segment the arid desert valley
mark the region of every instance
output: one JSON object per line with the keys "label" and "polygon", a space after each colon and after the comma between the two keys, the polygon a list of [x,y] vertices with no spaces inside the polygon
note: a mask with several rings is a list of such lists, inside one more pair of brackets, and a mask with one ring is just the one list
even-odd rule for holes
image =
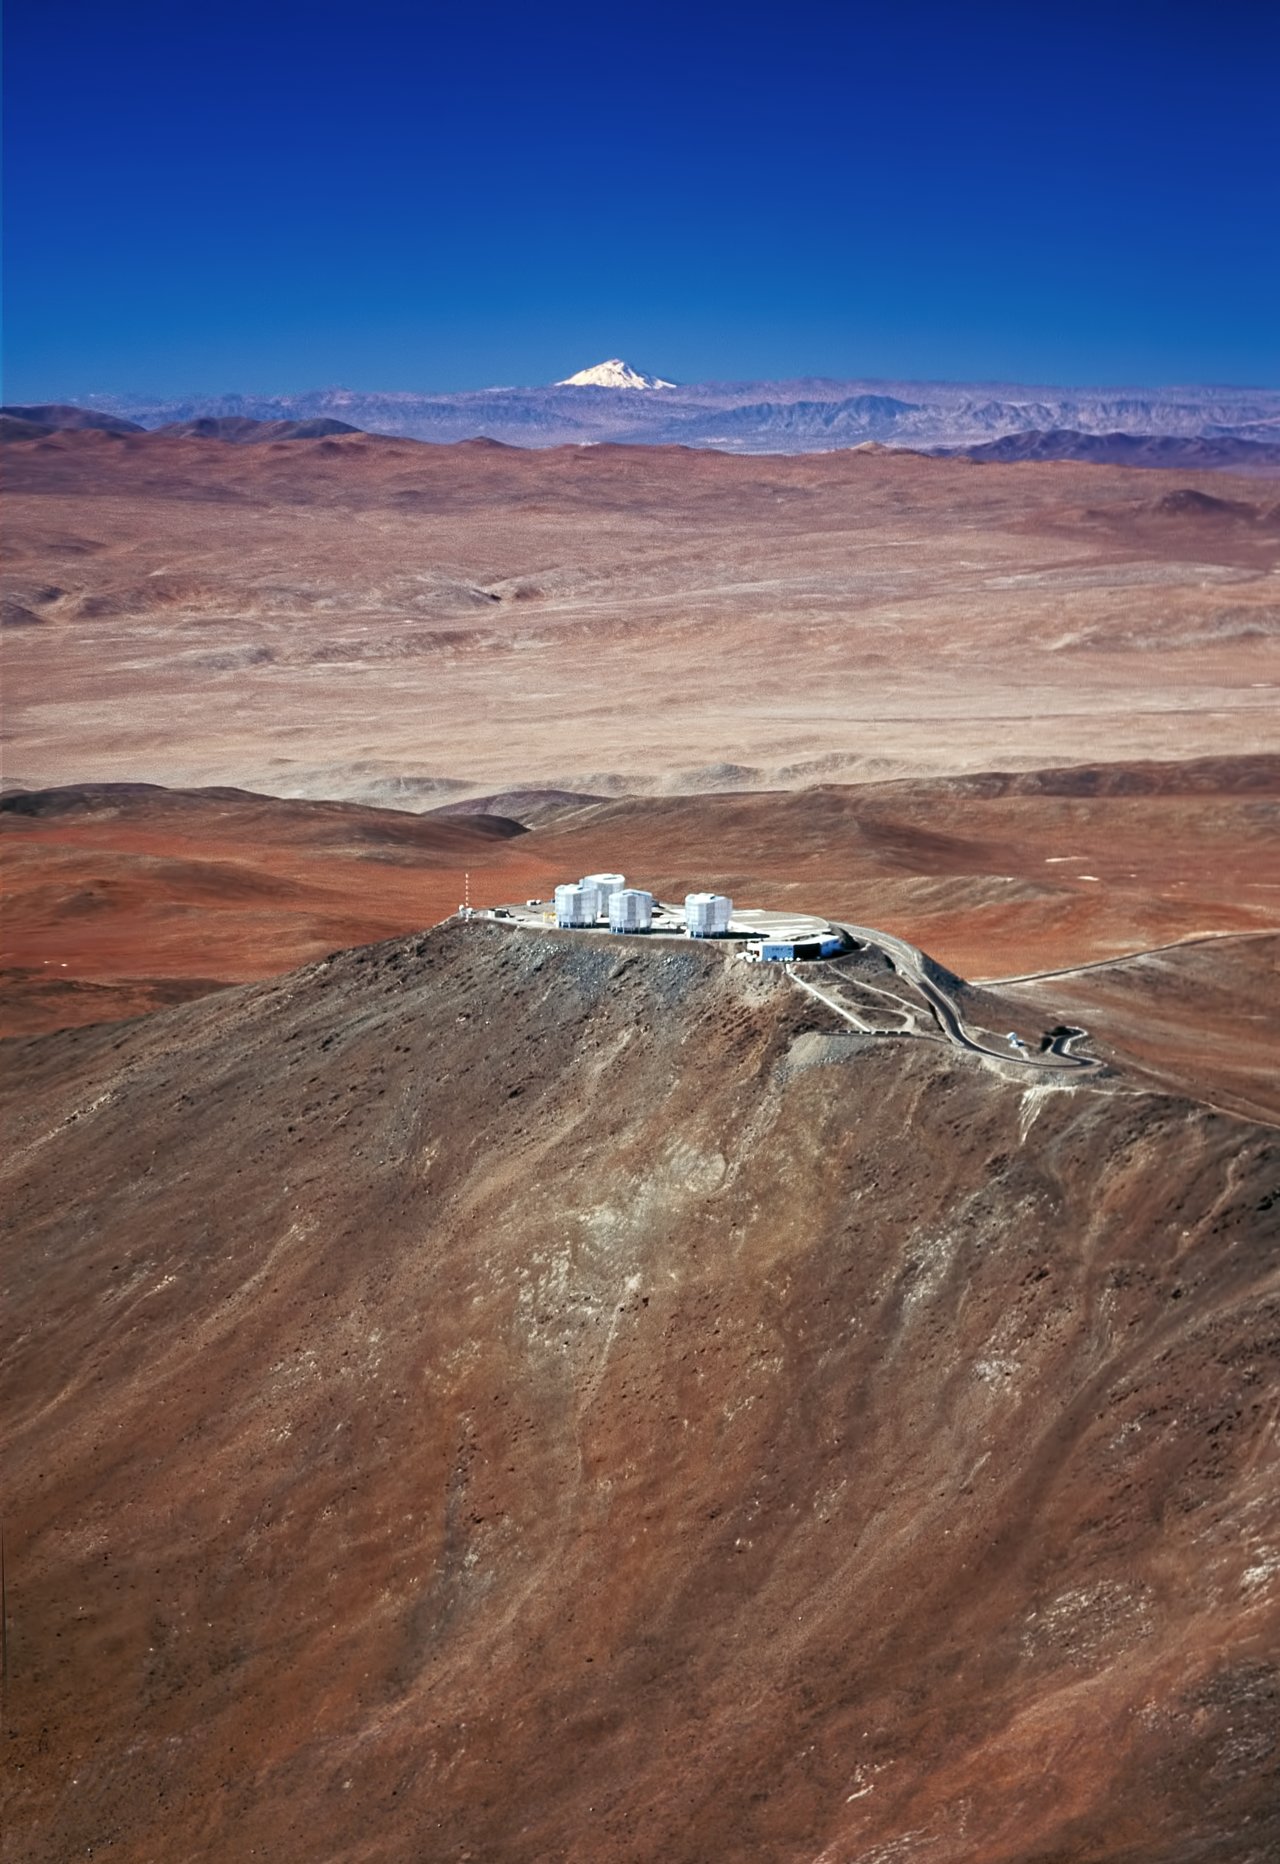
{"label": "arid desert valley", "polygon": [[[1280,1091],[1280,742],[1280,478],[1247,473],[851,450],[745,455],[673,445],[440,445],[356,431],[237,442],[186,434],[48,425],[6,441],[2,991],[6,1155],[5,1856],[615,1864],[1256,1864],[1280,1854]],[[600,872],[673,903],[707,888],[747,911],[859,929],[838,950],[746,963],[730,938],[556,926],[555,887]]]}

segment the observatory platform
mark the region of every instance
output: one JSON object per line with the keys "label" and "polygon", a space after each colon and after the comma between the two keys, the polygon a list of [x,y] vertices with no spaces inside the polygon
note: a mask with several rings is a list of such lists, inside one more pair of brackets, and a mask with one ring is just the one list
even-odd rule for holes
{"label": "observatory platform", "polygon": [[684,905],[653,900],[650,925],[638,933],[612,928],[606,920],[557,926],[557,902],[537,900],[497,907],[476,915],[537,930],[572,930],[599,937],[692,938],[739,947],[743,955],[788,959],[803,956],[829,955],[849,945],[840,929],[819,916],[732,907],[722,928],[711,934],[692,928]]}

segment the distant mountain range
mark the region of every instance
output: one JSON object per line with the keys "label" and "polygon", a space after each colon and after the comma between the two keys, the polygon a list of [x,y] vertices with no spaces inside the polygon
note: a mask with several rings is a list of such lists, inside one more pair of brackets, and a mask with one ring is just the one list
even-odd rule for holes
{"label": "distant mountain range", "polygon": [[58,432],[95,430],[113,434],[161,433],[181,438],[214,438],[242,445],[280,440],[315,439],[363,431],[349,423],[330,418],[263,420],[242,415],[198,417],[150,427],[106,413],[64,404],[44,404],[33,406],[8,405],[0,409],[0,439],[34,438]]}
{"label": "distant mountain range", "polygon": [[[167,399],[102,395],[84,397],[75,424],[212,431],[224,438],[251,438],[247,427],[234,432],[229,423],[266,422],[275,430],[261,439],[339,432],[349,428],[445,443],[481,437],[527,447],[604,443],[683,445],[745,454],[817,452],[872,444],[923,451],[963,452],[982,459],[1067,458],[1138,464],[1272,469],[1280,463],[1280,390],[1196,386],[1133,390],[1062,389],[1019,385],[800,380],[673,385],[615,358],[549,386],[493,388],[447,395],[326,389],[291,395],[217,395]],[[73,423],[47,418],[69,410],[31,407],[5,410],[8,416],[55,426]],[[1134,444],[1155,441],[1186,443],[1165,448]]]}
{"label": "distant mountain range", "polygon": [[138,433],[146,431],[141,424],[101,410],[59,403],[28,405],[6,405],[0,409],[0,435],[6,438],[29,438],[52,432],[90,430],[120,433]]}
{"label": "distant mountain range", "polygon": [[966,458],[975,462],[1064,461],[1189,470],[1269,471],[1280,467],[1280,434],[1271,442],[1222,435],[1201,437],[1125,432],[1095,434],[1068,430],[1029,430],[970,447],[930,449],[938,456]]}

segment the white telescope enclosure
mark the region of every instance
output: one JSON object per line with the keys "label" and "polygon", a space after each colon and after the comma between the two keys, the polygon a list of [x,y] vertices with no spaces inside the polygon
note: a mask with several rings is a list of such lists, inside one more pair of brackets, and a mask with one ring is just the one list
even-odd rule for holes
{"label": "white telescope enclosure", "polygon": [[577,884],[566,884],[555,887],[555,910],[557,926],[566,928],[587,926],[594,923],[596,916],[596,896],[594,891]]}
{"label": "white telescope enclosure", "polygon": [[709,892],[694,892],[685,897],[685,914],[688,933],[693,937],[711,937],[728,933],[733,901],[727,896]]}
{"label": "white telescope enclosure", "polygon": [[625,888],[625,876],[615,873],[598,873],[584,876],[579,884],[585,890],[593,890],[596,901],[594,917],[599,918],[607,917],[609,899],[613,892]]}
{"label": "white telescope enclosure", "polygon": [[612,932],[620,933],[649,930],[652,923],[653,895],[646,890],[623,888],[610,893],[608,904],[609,927]]}

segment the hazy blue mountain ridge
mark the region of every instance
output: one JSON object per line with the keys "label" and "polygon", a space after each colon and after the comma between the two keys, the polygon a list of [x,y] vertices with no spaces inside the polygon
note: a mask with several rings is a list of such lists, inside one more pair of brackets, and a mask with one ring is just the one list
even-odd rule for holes
{"label": "hazy blue mountain ridge", "polygon": [[1153,390],[1095,390],[997,384],[839,382],[805,378],[787,382],[692,384],[649,391],[593,386],[501,387],[455,394],[321,389],[290,395],[235,393],[165,399],[130,395],[80,397],[81,405],[151,427],[238,417],[274,422],[337,420],[371,432],[442,442],[484,437],[524,446],[597,443],[676,444],[748,453],[817,451],[869,441],[921,449],[970,447],[1021,434],[1128,435],[1280,442],[1280,390],[1192,386]]}

